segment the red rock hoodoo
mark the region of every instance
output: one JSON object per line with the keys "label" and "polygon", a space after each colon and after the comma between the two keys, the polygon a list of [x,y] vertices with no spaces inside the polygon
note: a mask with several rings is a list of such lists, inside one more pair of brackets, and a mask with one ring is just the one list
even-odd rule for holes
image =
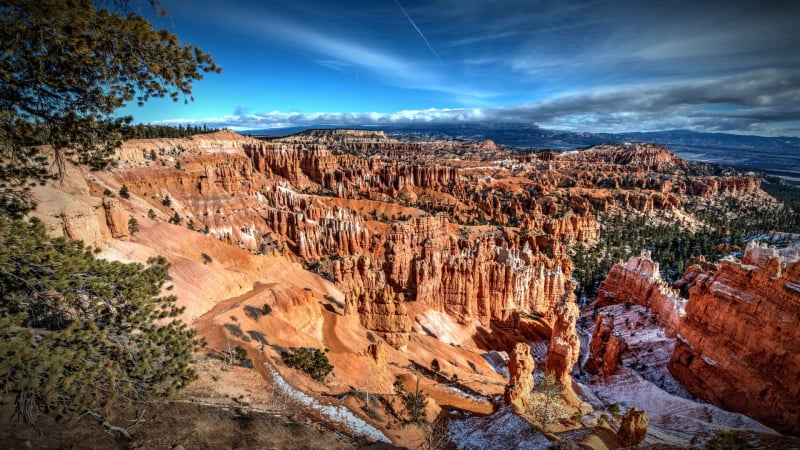
{"label": "red rock hoodoo", "polygon": [[531,405],[529,403],[530,395],[534,387],[533,372],[535,364],[531,354],[529,345],[524,343],[517,343],[511,353],[508,364],[509,376],[509,380],[504,393],[504,399],[506,403],[512,405],[517,412],[521,414],[530,410]]}

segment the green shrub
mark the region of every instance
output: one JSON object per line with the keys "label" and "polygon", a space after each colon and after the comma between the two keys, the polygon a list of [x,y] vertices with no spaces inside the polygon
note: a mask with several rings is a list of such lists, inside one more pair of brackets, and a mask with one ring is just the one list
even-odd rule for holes
{"label": "green shrub", "polygon": [[269,304],[265,304],[262,306],[261,313],[264,315],[269,315],[272,311],[272,309],[270,305]]}
{"label": "green shrub", "polygon": [[130,198],[130,194],[128,189],[126,185],[122,185],[122,186],[119,192],[119,195],[121,198],[128,199]]}
{"label": "green shrub", "polygon": [[139,226],[138,222],[134,217],[130,217],[128,223],[128,229],[131,235],[132,235],[139,231]]}
{"label": "green shrub", "polygon": [[240,325],[232,323],[227,323],[223,325],[228,331],[230,334],[236,337],[241,339],[246,337],[240,326]]}
{"label": "green shrub", "polygon": [[417,380],[416,388],[414,392],[404,392],[400,393],[405,407],[405,411],[413,422],[419,423],[425,419],[425,408],[427,401],[427,395],[419,389],[419,380]]}
{"label": "green shrub", "polygon": [[284,360],[289,367],[296,368],[302,370],[318,381],[323,381],[325,378],[334,368],[329,362],[325,350],[303,347],[298,349],[293,354],[285,356]]}
{"label": "green shrub", "polygon": [[707,450],[740,450],[749,449],[753,447],[742,434],[741,432],[730,430],[717,430],[715,434],[712,438],[705,442],[704,447]]}
{"label": "green shrub", "polygon": [[257,321],[261,318],[262,314],[262,309],[259,308],[251,305],[245,305],[244,307],[245,315],[252,319],[253,320]]}
{"label": "green shrub", "polygon": [[206,264],[213,262],[213,260],[209,255],[205,253],[201,253],[201,256],[205,265]]}
{"label": "green shrub", "polygon": [[264,345],[269,345],[269,343],[265,336],[263,332],[255,330],[248,330],[247,332],[253,340],[257,341]]}

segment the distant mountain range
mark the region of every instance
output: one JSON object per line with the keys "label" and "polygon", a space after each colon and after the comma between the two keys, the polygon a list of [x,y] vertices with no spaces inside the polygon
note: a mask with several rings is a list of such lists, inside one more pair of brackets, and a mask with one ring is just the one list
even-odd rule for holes
{"label": "distant mountain range", "polygon": [[[673,130],[653,132],[638,132],[614,134],[563,131],[541,128],[535,125],[506,123],[472,123],[438,124],[414,124],[347,127],[358,129],[380,129],[397,138],[418,137],[428,139],[440,139],[445,138],[469,140],[491,139],[498,144],[523,148],[569,149],[584,147],[601,143],[642,141],[663,145],[684,159],[717,163],[745,171],[762,171],[795,182],[800,182],[800,137],[768,137],[719,133],[705,133],[686,130]],[[279,129],[246,131],[252,135],[279,135],[299,132],[313,127],[295,127]],[[318,126],[312,128],[341,128]]]}

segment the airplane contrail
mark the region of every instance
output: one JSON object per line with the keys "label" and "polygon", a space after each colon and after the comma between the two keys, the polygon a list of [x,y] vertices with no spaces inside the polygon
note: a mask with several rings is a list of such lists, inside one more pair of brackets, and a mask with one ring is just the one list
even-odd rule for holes
{"label": "airplane contrail", "polygon": [[443,65],[441,60],[439,56],[423,33],[420,29],[415,23],[400,3],[399,0],[395,0],[398,7],[399,7],[411,24],[419,34],[439,63],[440,67]]}

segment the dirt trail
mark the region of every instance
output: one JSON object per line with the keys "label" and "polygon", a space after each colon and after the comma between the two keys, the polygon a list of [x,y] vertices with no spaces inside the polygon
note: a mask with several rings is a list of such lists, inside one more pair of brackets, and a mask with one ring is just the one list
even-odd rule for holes
{"label": "dirt trail", "polygon": [[247,300],[259,294],[272,287],[277,286],[277,283],[256,283],[253,289],[239,296],[220,301],[210,310],[193,321],[192,324],[199,332],[208,331],[213,327],[213,322],[216,317],[229,311],[237,307]]}

